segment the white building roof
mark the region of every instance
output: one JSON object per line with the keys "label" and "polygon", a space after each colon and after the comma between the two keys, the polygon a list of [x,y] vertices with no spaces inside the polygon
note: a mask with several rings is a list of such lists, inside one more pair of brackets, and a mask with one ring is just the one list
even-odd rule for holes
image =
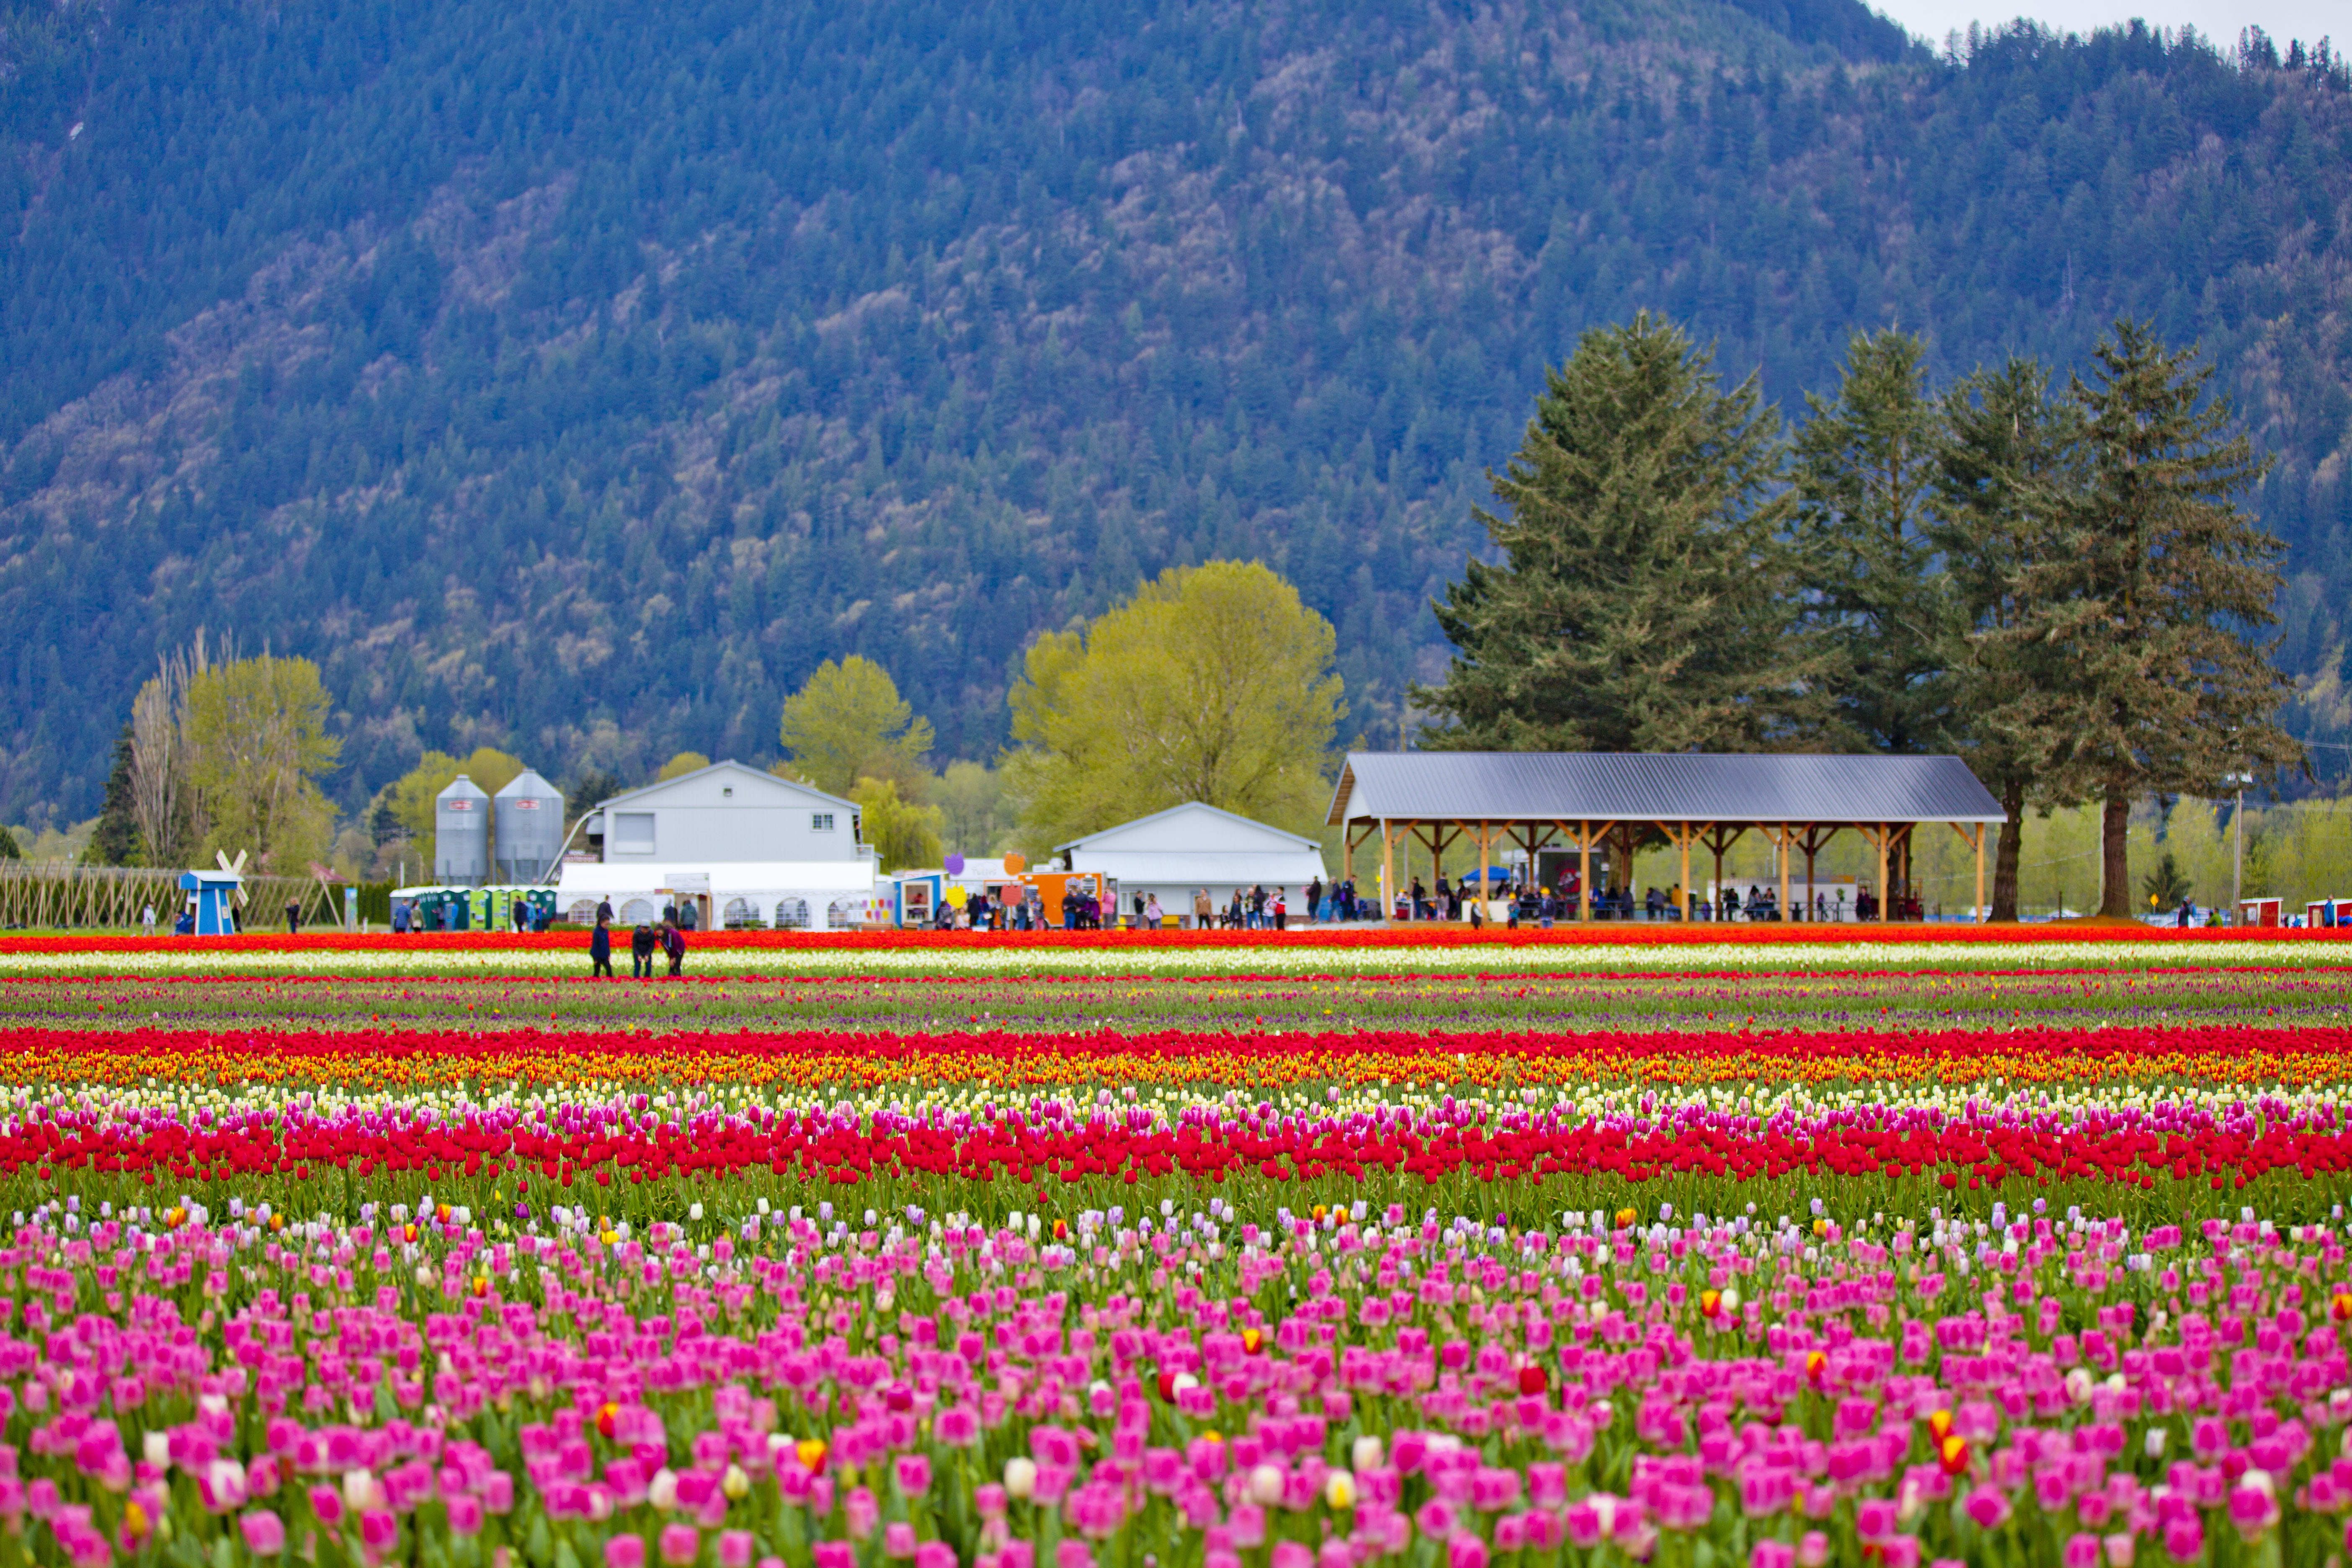
{"label": "white building roof", "polygon": [[715,794],[715,786],[746,791],[742,804],[809,803],[828,805],[853,815],[862,809],[853,801],[821,791],[814,786],[728,759],[593,803],[596,808],[675,803],[703,807],[727,798]]}
{"label": "white building roof", "polygon": [[1059,845],[1073,870],[1103,872],[1118,879],[1123,888],[1169,887],[1225,889],[1253,885],[1299,886],[1328,874],[1318,840],[1276,828],[1202,803],[1192,801]]}

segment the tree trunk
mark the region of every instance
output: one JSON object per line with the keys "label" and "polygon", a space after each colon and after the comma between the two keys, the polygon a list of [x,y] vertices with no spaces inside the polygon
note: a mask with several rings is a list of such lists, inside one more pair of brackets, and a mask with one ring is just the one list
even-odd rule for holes
{"label": "tree trunk", "polygon": [[2098,912],[2102,917],[2129,918],[2133,912],[2127,867],[2127,834],[2130,796],[2119,788],[2112,788],[2104,804],[2102,828],[2102,900]]}
{"label": "tree trunk", "polygon": [[1989,917],[1992,921],[2013,922],[2018,920],[2019,876],[2025,791],[2022,782],[2004,783],[2000,801],[2006,818],[1999,831]]}

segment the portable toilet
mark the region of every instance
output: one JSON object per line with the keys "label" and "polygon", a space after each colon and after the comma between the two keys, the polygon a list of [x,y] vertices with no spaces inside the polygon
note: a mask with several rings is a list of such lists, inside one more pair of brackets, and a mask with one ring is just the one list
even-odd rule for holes
{"label": "portable toilet", "polygon": [[424,917],[423,929],[435,931],[461,931],[470,929],[469,889],[435,887],[424,890],[416,900],[417,909]]}
{"label": "portable toilet", "polygon": [[2275,897],[2241,899],[2238,907],[2238,925],[2263,928],[2276,928],[2282,924],[2283,900]]}
{"label": "portable toilet", "polygon": [[218,869],[197,869],[184,872],[178,880],[180,888],[190,894],[189,905],[194,916],[194,935],[226,935],[237,932],[234,904],[241,885],[241,877],[234,872]]}

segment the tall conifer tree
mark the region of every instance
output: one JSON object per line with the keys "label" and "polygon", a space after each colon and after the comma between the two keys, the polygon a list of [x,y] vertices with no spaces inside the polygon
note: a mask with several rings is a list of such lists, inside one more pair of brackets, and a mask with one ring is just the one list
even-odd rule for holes
{"label": "tall conifer tree", "polygon": [[2084,423],[2080,472],[2056,505],[2052,551],[2021,576],[2032,630],[2066,670],[2067,704],[2054,718],[2053,784],[2060,793],[2104,800],[2102,915],[2126,916],[2133,909],[2126,847],[2130,802],[2147,792],[2212,794],[2237,769],[2271,776],[2304,764],[2302,747],[2271,718],[2289,684],[2269,660],[2274,645],[2252,635],[2273,624],[2282,545],[2236,502],[2265,472],[2224,396],[2209,393],[2212,371],[2193,350],[2169,353],[2149,326],[2123,320],[2098,347],[2093,379],[2071,386]]}
{"label": "tall conifer tree", "polygon": [[1834,710],[1868,749],[1892,753],[1937,753],[1950,749],[1953,687],[1945,661],[1957,617],[1950,582],[1937,568],[1928,530],[1938,467],[1941,411],[1926,389],[1920,340],[1892,328],[1852,337],[1836,395],[1806,395],[1811,416],[1794,439],[1793,478],[1799,498],[1795,531],[1812,617],[1823,632]]}
{"label": "tall conifer tree", "polygon": [[1754,376],[1725,393],[1710,369],[1711,357],[1672,323],[1643,311],[1627,324],[1588,331],[1567,363],[1551,374],[1517,457],[1491,483],[1502,509],[1476,514],[1504,559],[1494,565],[1475,559],[1433,609],[1457,651],[1443,685],[1414,689],[1414,701],[1440,721],[1422,729],[1421,744],[1434,749],[1656,751],[1763,749],[1790,735],[1808,712],[1809,643],[1792,633],[1789,558],[1781,536],[1790,503],[1775,492],[1781,470],[1776,416],[1762,407]]}
{"label": "tall conifer tree", "polygon": [[2000,801],[2007,818],[1998,837],[1990,916],[2003,922],[2017,919],[2022,821],[2028,805],[2075,804],[2053,798],[2048,784],[2068,700],[2068,678],[2060,652],[2042,637],[2025,594],[2025,577],[2054,551],[2054,516],[2079,459],[2079,411],[2071,401],[2053,395],[2047,373],[2036,359],[2018,357],[1996,370],[1979,370],[1943,397],[1943,440],[1928,540],[1942,557],[1957,606],[1948,655],[1956,717],[1952,738]]}

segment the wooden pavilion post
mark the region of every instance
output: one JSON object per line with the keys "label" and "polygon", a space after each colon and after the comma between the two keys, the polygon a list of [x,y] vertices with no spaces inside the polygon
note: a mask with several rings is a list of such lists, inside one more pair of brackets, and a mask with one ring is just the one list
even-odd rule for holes
{"label": "wooden pavilion post", "polygon": [[1880,924],[1889,923],[1891,920],[1888,875],[1891,832],[1887,824],[1880,823],[1875,845],[1878,854],[1878,889],[1880,910]]}
{"label": "wooden pavilion post", "polygon": [[1690,834],[1685,824],[1684,832],[1678,837],[1677,847],[1679,852],[1679,878],[1677,890],[1677,921],[1688,921],[1691,911],[1691,892],[1689,878],[1690,852]]}
{"label": "wooden pavilion post", "polygon": [[1972,837],[1972,847],[1974,851],[1975,889],[1973,912],[1977,915],[1977,923],[1989,923],[1990,912],[1984,899],[1984,840],[1986,834],[1985,824],[1975,824],[1975,831]]}
{"label": "wooden pavilion post", "polygon": [[1379,823],[1383,843],[1381,893],[1382,923],[1386,923],[1393,918],[1394,894],[1394,840],[1390,823],[1384,818]]}
{"label": "wooden pavilion post", "polygon": [[1490,892],[1489,869],[1491,857],[1489,829],[1488,824],[1482,820],[1477,829],[1479,883],[1477,900],[1478,912],[1483,920],[1488,912],[1485,908]]}
{"label": "wooden pavilion post", "polygon": [[1791,842],[1789,823],[1782,822],[1775,839],[1779,875],[1779,898],[1778,911],[1780,920],[1784,922],[1790,921],[1790,847]]}
{"label": "wooden pavilion post", "polygon": [[1592,918],[1591,877],[1591,857],[1592,838],[1590,819],[1581,819],[1578,838],[1580,864],[1580,899],[1579,923],[1590,923]]}

